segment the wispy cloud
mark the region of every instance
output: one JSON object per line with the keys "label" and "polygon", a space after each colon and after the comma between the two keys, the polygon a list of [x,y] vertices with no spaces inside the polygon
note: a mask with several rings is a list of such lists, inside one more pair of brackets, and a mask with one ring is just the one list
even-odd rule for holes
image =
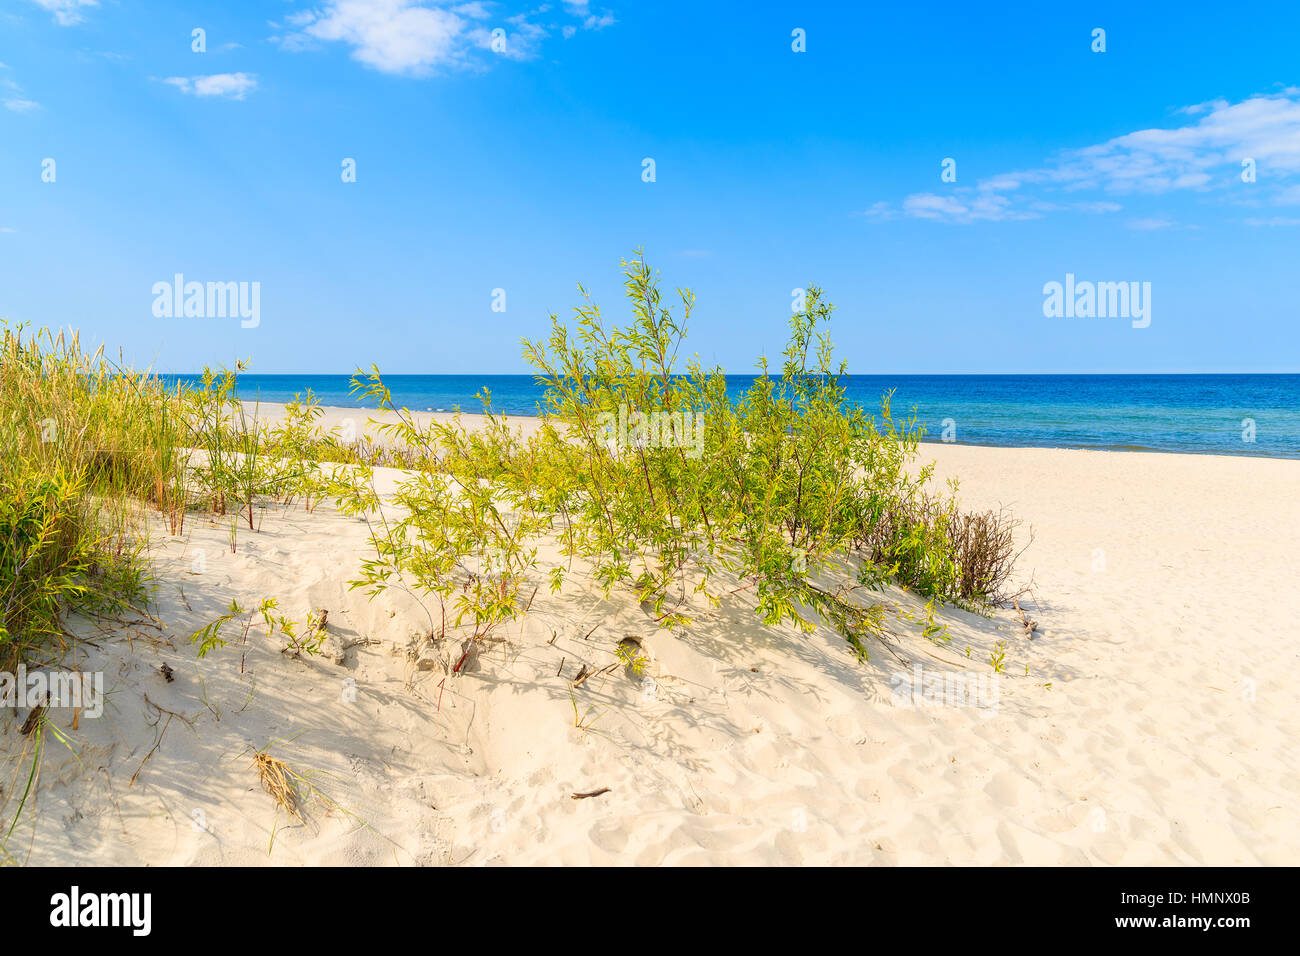
{"label": "wispy cloud", "polygon": [[[29,112],[42,108],[39,103],[26,97],[22,86],[9,76],[0,76],[0,89],[8,91],[2,101],[6,109],[15,112]],[[8,65],[0,62],[0,70],[11,70]]]}
{"label": "wispy cloud", "polygon": [[[1287,184],[1300,174],[1300,88],[1288,88],[1276,93],[1257,95],[1235,104],[1222,99],[1177,110],[1177,114],[1193,120],[1172,129],[1142,129],[1093,146],[1061,151],[1038,167],[1007,172],[980,180],[973,186],[955,186],[942,191],[913,194],[902,200],[897,209],[905,216],[961,223],[1035,218],[1051,211],[1114,212],[1121,208],[1111,200],[1082,202],[1065,198],[1089,190],[1119,197],[1209,191],[1242,185],[1243,162],[1252,161],[1258,177],[1256,198],[1277,203],[1300,203],[1300,187]],[[876,219],[895,207],[876,203]],[[1137,220],[1134,228],[1154,228],[1152,220]]]}
{"label": "wispy cloud", "polygon": [[257,86],[256,75],[241,73],[228,73],[189,77],[170,77],[163,81],[184,93],[200,97],[222,97],[241,100]]}
{"label": "wispy cloud", "polygon": [[[539,54],[543,41],[558,31],[567,38],[581,29],[600,30],[616,22],[611,11],[592,12],[589,3],[564,3],[561,11],[545,3],[531,11],[509,15],[497,13],[500,4],[486,0],[441,4],[423,0],[327,0],[321,7],[289,14],[280,26],[284,32],[271,38],[286,50],[297,51],[338,43],[350,47],[352,59],[380,72],[417,77],[429,76],[441,68],[481,67],[485,61],[481,54],[515,60],[531,59]],[[578,22],[564,23],[556,18],[566,16]]]}
{"label": "wispy cloud", "polygon": [[1273,216],[1275,217],[1258,217],[1248,218],[1243,221],[1248,225],[1255,227],[1275,227],[1300,226],[1300,218],[1292,217]]}
{"label": "wispy cloud", "polygon": [[1275,202],[1282,205],[1300,205],[1300,184],[1283,189],[1275,195]]}
{"label": "wispy cloud", "polygon": [[[563,6],[568,13],[581,21],[583,29],[592,30],[600,30],[617,22],[611,10],[603,8],[600,14],[593,13],[590,0],[564,0]],[[566,36],[573,35],[566,32]],[[576,27],[571,28],[576,32]]]}
{"label": "wispy cloud", "polygon": [[56,22],[63,26],[71,26],[83,22],[85,18],[82,12],[85,8],[98,7],[98,0],[31,0],[36,4],[52,14]]}
{"label": "wispy cloud", "polygon": [[899,214],[898,210],[892,207],[890,203],[883,201],[878,201],[860,213],[869,219],[878,220],[888,220],[896,218]]}
{"label": "wispy cloud", "polygon": [[458,5],[452,8],[453,12],[459,15],[474,19],[488,19],[491,15],[489,8],[492,4],[484,2],[481,0],[472,0],[472,2],[464,3]]}
{"label": "wispy cloud", "polygon": [[904,214],[910,217],[958,222],[993,221],[1037,218],[1039,213],[1029,210],[1013,208],[1011,200],[997,192],[994,188],[981,186],[974,189],[964,189],[948,194],[922,193],[909,196],[903,201],[902,208]]}
{"label": "wispy cloud", "polygon": [[1177,225],[1174,221],[1160,217],[1148,217],[1131,220],[1127,223],[1129,228],[1140,231],[1157,231],[1172,228]]}

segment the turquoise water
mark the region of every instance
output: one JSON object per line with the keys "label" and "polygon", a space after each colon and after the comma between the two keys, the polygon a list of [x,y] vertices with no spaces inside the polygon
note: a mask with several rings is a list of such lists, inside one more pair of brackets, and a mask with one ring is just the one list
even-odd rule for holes
{"label": "turquoise water", "polygon": [[[1205,453],[1300,458],[1300,374],[1244,374],[1232,375],[847,375],[846,396],[869,412],[878,411],[882,393],[894,388],[894,417],[914,408],[931,441],[943,439],[946,419],[951,421],[957,443],[1006,446],[1075,447]],[[476,395],[484,386],[491,391],[493,409],[511,415],[534,415],[543,390],[529,375],[393,375],[384,378],[396,401],[414,410],[482,411]],[[349,375],[249,375],[240,378],[240,397],[280,403],[312,388],[320,404],[355,407],[361,404],[349,393]],[[749,387],[752,376],[728,376],[728,390],[737,395]],[[1243,440],[1250,430],[1245,418],[1254,422],[1254,442]],[[191,376],[164,376],[171,380],[194,381]]]}

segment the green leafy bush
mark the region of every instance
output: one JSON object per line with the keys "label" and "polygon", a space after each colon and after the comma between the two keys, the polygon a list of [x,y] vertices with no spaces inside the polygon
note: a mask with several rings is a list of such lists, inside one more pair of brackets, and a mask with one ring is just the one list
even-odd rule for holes
{"label": "green leafy bush", "polygon": [[[991,600],[1010,567],[1001,551],[990,567],[969,565],[969,543],[985,525],[925,492],[931,468],[909,471],[922,432],[913,419],[896,421],[886,393],[878,419],[845,402],[845,363],[835,361],[828,325],[833,307],[810,285],[805,308],[794,315],[779,375],[761,361],[754,385],[739,400],[728,397],[724,370],[678,358],[695,300],[679,289],[680,319],[665,304],[655,275],[640,257],[622,263],[631,323],[610,327],[585,292],[571,325],[553,316],[549,339],[525,343],[524,354],[546,387],[540,430],[526,439],[488,409],[487,427],[470,432],[457,424],[421,424],[394,403],[376,368],[354,380],[357,390],[398,415],[384,431],[426,465],[401,483],[394,500],[401,508],[373,537],[375,552],[357,585],[373,593],[399,584],[456,604],[455,624],[473,618],[475,640],[521,611],[524,586],[537,567],[537,539],[553,534],[567,563],[548,569],[551,587],[560,590],[576,561],[605,593],[628,587],[664,627],[690,624],[697,597],[716,606],[720,571],[752,593],[762,622],[811,628],[817,619],[836,628],[862,655],[884,628],[884,611],[866,593],[892,580],[930,597],[971,602]],[[355,511],[367,506],[365,496],[354,492]]]}

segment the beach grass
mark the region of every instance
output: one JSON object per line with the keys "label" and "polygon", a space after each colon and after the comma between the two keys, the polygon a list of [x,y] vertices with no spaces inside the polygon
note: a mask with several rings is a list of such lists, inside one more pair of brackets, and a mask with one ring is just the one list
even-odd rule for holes
{"label": "beach grass", "polygon": [[75,337],[5,327],[0,345],[0,435],[6,453],[0,457],[0,660],[11,662],[31,649],[63,640],[62,617],[69,609],[101,614],[121,610],[145,598],[149,572],[140,527],[140,509],[150,505],[178,521],[183,512],[183,424],[175,398],[151,375],[122,368],[98,351],[88,355]]}
{"label": "beach grass", "polygon": [[[677,373],[694,298],[682,289],[670,309],[655,274],[639,255],[622,265],[631,321],[611,325],[585,294],[571,325],[553,316],[549,338],[524,344],[524,354],[547,390],[539,429],[526,438],[490,410],[481,426],[466,429],[459,420],[423,422],[396,404],[378,369],[356,375],[355,392],[393,416],[359,438],[324,429],[311,393],[289,404],[273,426],[255,404],[238,399],[238,374],[247,366],[205,371],[197,384],[166,387],[158,377],[83,350],[77,337],[4,327],[0,390],[0,433],[8,451],[0,465],[0,664],[66,646],[69,613],[110,616],[149,600],[148,513],[152,511],[172,535],[183,535],[187,514],[198,511],[229,522],[232,550],[241,534],[256,534],[267,502],[310,509],[329,498],[345,513],[378,515],[355,586],[374,594],[397,585],[437,602],[445,627],[470,626],[469,648],[525,609],[524,586],[541,575],[558,592],[578,567],[602,591],[630,590],[663,628],[684,627],[724,597],[713,585],[722,573],[750,594],[762,623],[833,626],[863,656],[888,626],[873,592],[893,582],[929,600],[978,607],[1003,601],[1014,559],[1014,519],[1005,512],[965,513],[953,489],[942,495],[929,491],[930,469],[914,467],[922,432],[913,418],[896,418],[885,393],[878,422],[847,402],[830,335],[831,303],[812,285],[804,308],[793,314],[781,369],[762,372],[743,397],[728,397],[724,370],[685,360],[686,375]],[[374,467],[387,464],[404,469],[386,515],[374,486]],[[536,555],[542,539],[557,541],[566,563],[542,568]]]}

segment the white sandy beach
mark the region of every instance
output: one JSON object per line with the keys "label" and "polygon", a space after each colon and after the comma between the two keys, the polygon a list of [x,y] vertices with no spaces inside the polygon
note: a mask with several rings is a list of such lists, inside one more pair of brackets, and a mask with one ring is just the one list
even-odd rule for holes
{"label": "white sandy beach", "polygon": [[[368,548],[365,522],[321,509],[265,512],[260,533],[241,532],[231,553],[229,524],[192,516],[181,539],[156,533],[160,630],[147,624],[89,633],[76,666],[104,672],[109,704],[99,720],[55,714],[78,753],[47,737],[37,788],[7,846],[16,858],[38,864],[1126,864],[1294,864],[1300,861],[1300,624],[1300,461],[925,444],[941,478],[957,474],[968,507],[1009,506],[1034,536],[1017,567],[1038,632],[1029,641],[1011,609],[986,617],[949,609],[951,642],[942,648],[908,631],[894,656],[879,647],[863,665],[834,632],[762,629],[742,593],[683,633],[658,632],[635,601],[540,588],[530,611],[458,677],[446,673],[461,638],[430,645],[431,618],[415,599],[348,589]],[[330,653],[304,661],[288,658],[255,627],[247,640],[198,659],[186,637],[236,600],[250,607],[269,596],[300,621],[313,606],[329,610]],[[990,650],[1005,641],[1007,668],[981,706],[917,706],[897,693],[899,674],[991,676]],[[251,766],[251,751],[267,746],[320,790],[301,823],[278,813]],[[21,714],[0,714],[0,803],[11,820],[26,771]],[[606,666],[624,635],[641,637],[652,660],[647,683],[620,669],[573,687],[580,665]],[[894,589],[883,596],[907,608],[920,603]],[[365,412],[334,409],[333,423]]]}

